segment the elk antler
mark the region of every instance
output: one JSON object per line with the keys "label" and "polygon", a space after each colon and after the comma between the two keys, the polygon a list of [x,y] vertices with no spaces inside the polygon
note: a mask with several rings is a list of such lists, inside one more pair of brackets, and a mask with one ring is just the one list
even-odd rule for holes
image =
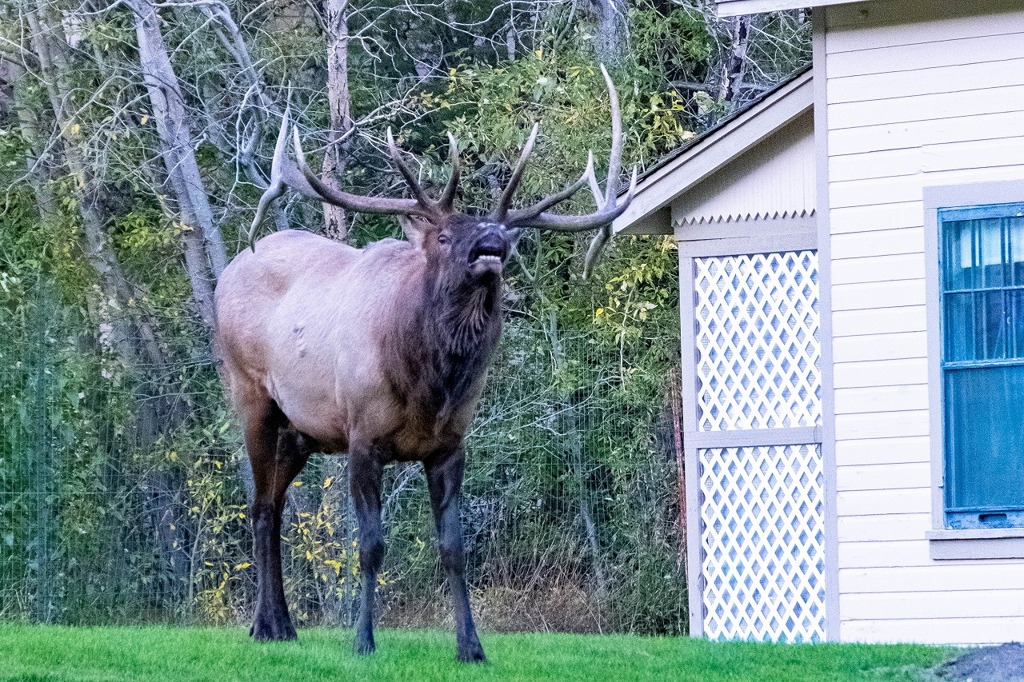
{"label": "elk antler", "polygon": [[[584,266],[584,279],[588,276],[603,247],[611,236],[611,222],[626,210],[634,195],[637,181],[637,168],[634,167],[628,191],[622,201],[618,201],[622,145],[621,113],[616,89],[603,63],[600,68],[609,92],[612,124],[612,141],[606,185],[603,194],[596,179],[592,152],[588,157],[587,167],[581,177],[562,191],[544,198],[526,209],[509,211],[513,194],[519,183],[537,136],[539,123],[535,125],[497,206],[491,214],[492,219],[505,222],[508,227],[531,228],[570,232],[585,231],[600,228],[589,247]],[[549,213],[549,209],[571,197],[585,185],[590,186],[597,208],[596,212],[586,215],[564,215]]]}
{"label": "elk antler", "polygon": [[309,166],[301,146],[298,130],[293,127],[292,134],[295,163],[288,159],[286,153],[288,130],[290,124],[290,106],[285,109],[275,148],[268,187],[260,198],[256,214],[247,234],[250,245],[270,203],[282,194],[287,185],[305,196],[351,211],[374,214],[411,215],[432,218],[451,212],[458,186],[460,174],[459,154],[456,139],[449,132],[451,174],[440,198],[436,201],[430,199],[401,155],[389,127],[386,135],[392,159],[412,191],[414,199],[363,196],[339,190],[327,184]]}
{"label": "elk antler", "polygon": [[[586,169],[579,179],[561,191],[543,198],[526,209],[510,210],[511,204],[538,136],[539,123],[535,124],[496,206],[490,215],[491,219],[512,228],[532,228],[568,232],[576,232],[599,229],[589,247],[584,266],[584,278],[588,276],[602,249],[612,235],[611,222],[626,210],[634,195],[638,173],[635,166],[626,196],[619,200],[622,135],[621,114],[617,92],[605,66],[600,68],[609,93],[612,125],[612,143],[609,155],[607,179],[603,193],[596,178],[593,154],[589,154]],[[386,134],[390,156],[409,187],[414,198],[369,197],[341,191],[329,185],[310,169],[302,149],[297,129],[292,130],[295,163],[286,156],[290,105],[285,110],[276,144],[268,186],[260,200],[248,237],[250,244],[271,202],[282,194],[287,185],[304,195],[351,211],[375,214],[412,215],[432,219],[451,213],[460,177],[459,154],[456,139],[448,133],[452,171],[439,200],[434,200],[429,197],[404,159],[389,128]],[[574,196],[583,186],[589,186],[597,208],[595,212],[584,215],[568,215],[549,213],[550,209]]]}

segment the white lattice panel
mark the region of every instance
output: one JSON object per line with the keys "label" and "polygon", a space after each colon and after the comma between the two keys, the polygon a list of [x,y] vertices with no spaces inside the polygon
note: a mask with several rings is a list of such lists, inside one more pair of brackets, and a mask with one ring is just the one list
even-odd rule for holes
{"label": "white lattice panel", "polygon": [[713,640],[738,639],[764,641],[813,642],[825,640],[824,520],[820,447],[815,444],[802,445],[699,449],[704,591],[704,634]]}
{"label": "white lattice panel", "polygon": [[817,254],[813,251],[779,253],[694,259],[695,311],[696,320],[698,429],[705,431],[812,426],[821,421],[819,371]]}

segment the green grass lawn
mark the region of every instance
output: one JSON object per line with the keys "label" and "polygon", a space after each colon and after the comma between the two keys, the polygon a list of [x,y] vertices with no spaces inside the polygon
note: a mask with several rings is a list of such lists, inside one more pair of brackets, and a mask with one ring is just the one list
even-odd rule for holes
{"label": "green grass lawn", "polygon": [[264,680],[268,681],[359,680],[417,682],[427,680],[555,680],[559,682],[581,682],[649,680],[761,680],[774,682],[793,680],[928,680],[928,669],[953,655],[949,649],[904,645],[773,645],[742,643],[714,643],[698,640],[614,635],[484,634],[481,639],[491,662],[480,665],[458,664],[454,659],[454,636],[446,631],[384,630],[377,633],[378,652],[365,658],[351,654],[351,631],[336,629],[300,629],[298,642],[262,644],[251,641],[242,628],[103,627],[93,628],[2,624],[0,628],[0,680],[64,681],[71,680],[135,681],[201,680],[206,681]]}

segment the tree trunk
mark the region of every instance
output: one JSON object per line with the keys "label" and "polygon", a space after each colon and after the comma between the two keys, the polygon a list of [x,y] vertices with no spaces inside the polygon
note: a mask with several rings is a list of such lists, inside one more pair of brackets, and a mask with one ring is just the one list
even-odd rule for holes
{"label": "tree trunk", "polygon": [[[351,115],[348,64],[349,33],[347,16],[348,0],[326,0],[327,50],[327,86],[330,114],[328,144],[323,163],[323,175],[329,185],[338,188],[338,179],[344,174],[346,151],[353,123]],[[348,226],[344,209],[323,203],[326,235],[343,241],[347,235]]]}
{"label": "tree trunk", "polygon": [[186,265],[198,309],[205,322],[213,328],[213,280],[220,275],[227,263],[226,249],[219,229],[216,224],[195,155],[188,113],[160,28],[159,16],[149,0],[131,0],[142,71],[161,145],[161,154],[185,230]]}
{"label": "tree trunk", "polygon": [[728,31],[730,41],[729,54],[725,64],[721,91],[718,99],[731,105],[739,102],[745,75],[751,16],[738,16],[730,20]]}
{"label": "tree trunk", "polygon": [[628,41],[628,29],[626,18],[627,0],[594,0],[595,8],[597,15],[597,29],[595,37],[595,53],[600,62],[610,67],[618,66],[625,55]]}

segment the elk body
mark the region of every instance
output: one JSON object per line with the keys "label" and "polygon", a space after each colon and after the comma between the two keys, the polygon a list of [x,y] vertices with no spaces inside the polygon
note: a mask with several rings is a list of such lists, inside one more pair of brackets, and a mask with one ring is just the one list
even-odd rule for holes
{"label": "elk body", "polygon": [[[485,657],[472,619],[465,579],[459,501],[464,469],[463,440],[484,384],[486,370],[502,330],[501,283],[503,269],[521,228],[579,231],[601,228],[590,256],[608,236],[608,224],[629,205],[637,174],[624,200],[617,201],[621,127],[615,88],[602,68],[611,98],[613,138],[607,185],[602,196],[591,162],[578,182],[524,210],[508,208],[538,133],[535,126],[496,208],[484,219],[453,210],[459,175],[457,147],[451,138],[452,175],[439,200],[430,199],[404,161],[388,131],[390,153],[414,198],[361,197],[331,188],[308,168],[295,133],[296,164],[286,158],[288,119],[286,114],[275,153],[271,179],[252,226],[257,227],[268,204],[288,186],[307,196],[355,211],[398,215],[408,240],[387,239],[359,249],[301,231],[282,231],[263,238],[237,256],[222,274],[216,293],[217,342],[223,363],[223,376],[242,425],[255,485],[250,515],[254,529],[258,595],[251,635],[260,640],[294,639],[283,590],[280,549],[281,517],[285,492],[313,452],[348,453],[352,497],[357,516],[362,591],[354,647],[359,654],[374,651],[373,622],[374,592],[385,549],[380,519],[382,468],[393,461],[421,461],[427,478],[442,562],[454,600],[458,659],[481,662]],[[565,216],[547,212],[587,184],[593,192],[598,211],[587,216]]]}

